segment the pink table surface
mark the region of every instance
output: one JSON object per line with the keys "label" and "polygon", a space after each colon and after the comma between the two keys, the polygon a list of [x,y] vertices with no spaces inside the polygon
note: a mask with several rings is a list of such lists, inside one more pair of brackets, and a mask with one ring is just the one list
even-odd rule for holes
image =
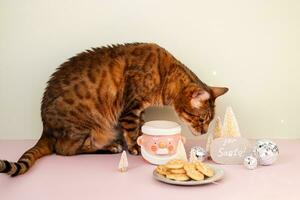
{"label": "pink table surface", "polygon": [[[252,199],[290,199],[300,200],[300,156],[298,155],[300,151],[300,140],[276,140],[279,146],[280,152],[280,157],[276,164],[264,167],[260,167],[255,170],[248,170],[240,165],[217,165],[225,170],[225,178],[217,184],[189,187],[168,185],[154,180],[152,176],[152,172],[155,166],[148,164],[139,156],[128,156],[129,166],[128,172],[124,173],[120,173],[117,169],[120,154],[110,155],[95,154],[93,155],[81,155],[69,157],[54,155],[48,156],[41,159],[33,166],[29,172],[24,175],[15,178],[11,178],[5,174],[0,174],[0,200],[39,199],[39,200],[70,199],[74,200],[105,199],[131,199],[170,199],[174,200],[179,199],[183,200],[192,199],[218,200],[219,199],[243,200]],[[0,143],[0,158],[14,161],[28,148],[32,146],[35,141],[31,140],[17,140],[13,141],[3,140]],[[191,145],[199,144],[199,141],[188,141],[187,150],[189,150]]]}

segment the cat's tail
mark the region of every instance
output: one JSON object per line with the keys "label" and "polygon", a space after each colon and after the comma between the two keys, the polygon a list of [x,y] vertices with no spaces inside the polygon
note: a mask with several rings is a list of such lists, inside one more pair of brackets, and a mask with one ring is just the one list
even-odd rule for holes
{"label": "cat's tail", "polygon": [[25,152],[17,162],[11,162],[4,160],[0,160],[0,173],[5,173],[12,176],[12,177],[17,176],[23,174],[28,171],[30,167],[34,164],[36,160],[44,156],[49,155],[53,153],[53,148],[51,144],[49,139],[43,136],[39,139],[39,140],[35,145],[35,146]]}

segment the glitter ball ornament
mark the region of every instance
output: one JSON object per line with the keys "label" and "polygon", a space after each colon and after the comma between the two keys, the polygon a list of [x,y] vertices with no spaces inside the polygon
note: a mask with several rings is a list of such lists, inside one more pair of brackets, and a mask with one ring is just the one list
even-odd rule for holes
{"label": "glitter ball ornament", "polygon": [[254,148],[254,152],[259,161],[259,164],[262,165],[270,165],[274,163],[277,159],[279,154],[279,150],[277,145],[272,141],[270,140],[263,139],[257,141],[255,146]]}
{"label": "glitter ball ornament", "polygon": [[190,153],[190,158],[193,159],[195,158],[196,159],[200,161],[204,161],[207,157],[207,153],[204,148],[203,148],[199,146],[194,146],[196,147],[192,147]]}
{"label": "glitter ball ornament", "polygon": [[250,170],[257,168],[257,163],[258,165],[257,158],[255,156],[249,155],[250,156],[246,156],[244,159],[244,163],[243,161],[244,166],[248,169],[252,169]]}

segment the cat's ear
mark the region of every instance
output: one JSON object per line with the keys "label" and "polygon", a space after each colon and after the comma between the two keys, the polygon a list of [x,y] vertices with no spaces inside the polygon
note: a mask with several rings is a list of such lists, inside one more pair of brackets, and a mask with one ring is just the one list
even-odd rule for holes
{"label": "cat's ear", "polygon": [[210,87],[212,91],[213,97],[216,98],[226,93],[229,89],[225,87]]}
{"label": "cat's ear", "polygon": [[202,89],[198,88],[199,89],[194,90],[192,94],[191,102],[190,102],[192,106],[192,107],[196,108],[200,108],[203,103],[203,102],[207,101],[210,97],[210,96],[209,92],[206,91]]}

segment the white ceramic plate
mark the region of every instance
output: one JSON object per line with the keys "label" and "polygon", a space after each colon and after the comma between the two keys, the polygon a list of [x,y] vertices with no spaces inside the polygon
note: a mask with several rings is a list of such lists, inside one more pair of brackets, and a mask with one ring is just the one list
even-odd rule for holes
{"label": "white ceramic plate", "polygon": [[191,180],[187,181],[179,181],[168,179],[164,176],[157,173],[155,169],[153,172],[153,177],[157,180],[166,183],[176,185],[193,186],[198,185],[202,185],[206,184],[213,183],[223,178],[224,174],[224,170],[219,168],[214,167],[210,165],[209,165],[214,171],[214,176],[213,176],[209,178],[205,178],[204,180],[198,181]]}

